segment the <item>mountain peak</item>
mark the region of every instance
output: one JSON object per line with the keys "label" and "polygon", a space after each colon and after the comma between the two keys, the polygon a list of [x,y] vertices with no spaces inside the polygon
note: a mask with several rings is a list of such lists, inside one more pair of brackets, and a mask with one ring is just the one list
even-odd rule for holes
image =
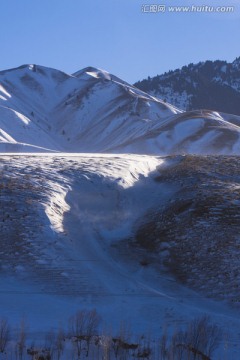
{"label": "mountain peak", "polygon": [[107,80],[111,80],[111,74],[105,70],[100,69],[95,67],[89,66],[88,66],[72,74],[72,76],[79,78],[85,75],[91,76],[94,78]]}

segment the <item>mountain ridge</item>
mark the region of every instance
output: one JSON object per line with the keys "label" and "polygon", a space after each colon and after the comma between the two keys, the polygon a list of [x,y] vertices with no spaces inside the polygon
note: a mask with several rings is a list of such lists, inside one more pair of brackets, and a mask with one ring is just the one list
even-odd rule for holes
{"label": "mountain ridge", "polygon": [[181,68],[171,71],[136,82],[134,85],[151,94],[162,98],[178,107],[188,111],[203,108],[205,108],[221,112],[240,115],[240,56],[231,63],[222,60],[200,62],[195,64],[192,63]]}
{"label": "mountain ridge", "polygon": [[15,152],[24,151],[28,152],[51,151],[69,152],[136,153],[154,155],[163,155],[179,153],[215,153],[238,154],[240,146],[240,130],[238,118],[208,110],[203,110],[192,112],[185,112],[165,101],[142,91],[106,71],[92,67],[85,68],[70,75],[58,70],[37,65],[22,65],[20,67],[0,72],[0,152]]}

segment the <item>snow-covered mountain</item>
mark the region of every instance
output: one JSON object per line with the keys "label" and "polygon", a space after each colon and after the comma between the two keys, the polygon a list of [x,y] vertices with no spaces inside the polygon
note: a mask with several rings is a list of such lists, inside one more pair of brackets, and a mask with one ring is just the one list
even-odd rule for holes
{"label": "snow-covered mountain", "polygon": [[162,75],[158,75],[138,82],[134,86],[153,95],[159,97],[184,110],[191,110],[203,108],[233,114],[240,115],[240,56],[231,63],[224,61],[211,61],[201,62],[197,64],[190,64],[174,71],[170,71]]}
{"label": "snow-covered mountain", "polygon": [[105,71],[90,67],[70,75],[64,73],[60,71],[36,65],[26,65],[18,68],[0,72],[0,152],[42,152],[47,151],[121,153],[159,154],[190,153],[239,154],[240,145],[239,134],[239,118],[206,110],[190,112],[184,112],[158,98],[147,94]]}
{"label": "snow-covered mountain", "polygon": [[1,143],[0,149],[4,150],[16,151],[25,149],[31,151],[33,146],[39,151],[39,147],[54,150],[82,152],[107,151],[141,135],[146,133],[149,127],[148,122],[155,122],[179,111],[173,107],[140,91],[107,72],[89,67],[72,75],[68,75],[56,70],[34,65],[27,66],[0,72],[0,111]]}

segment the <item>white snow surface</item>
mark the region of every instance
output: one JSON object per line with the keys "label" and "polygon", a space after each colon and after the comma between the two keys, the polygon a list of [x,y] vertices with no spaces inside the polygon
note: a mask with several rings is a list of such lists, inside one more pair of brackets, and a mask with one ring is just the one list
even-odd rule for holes
{"label": "white snow surface", "polygon": [[[133,333],[139,334],[149,332],[158,337],[165,325],[180,326],[189,320],[202,314],[209,314],[219,325],[223,324],[232,331],[231,342],[235,341],[235,332],[239,327],[237,312],[226,305],[205,299],[198,294],[181,286],[169,275],[150,267],[142,267],[131,259],[131,254],[122,254],[115,251],[114,244],[131,237],[135,221],[160,203],[163,204],[177,190],[166,184],[162,185],[155,181],[157,167],[170,166],[162,157],[132,155],[82,154],[71,155],[67,154],[18,155],[10,154],[0,156],[1,172],[15,182],[17,187],[26,182],[26,186],[21,193],[23,204],[26,200],[29,221],[18,217],[25,229],[21,240],[26,242],[28,261],[22,264],[23,253],[19,253],[2,268],[0,298],[1,312],[14,323],[19,323],[21,318],[25,318],[36,337],[50,327],[56,328],[61,324],[66,324],[69,317],[77,310],[96,308],[103,318],[103,328],[111,328],[113,333],[124,320],[131,326]],[[24,195],[30,187],[32,195]],[[31,211],[36,211],[38,218],[33,213],[31,221]]]}

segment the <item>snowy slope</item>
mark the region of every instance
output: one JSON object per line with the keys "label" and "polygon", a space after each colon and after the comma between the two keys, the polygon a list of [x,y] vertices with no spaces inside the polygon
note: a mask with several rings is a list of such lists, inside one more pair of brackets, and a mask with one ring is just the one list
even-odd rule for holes
{"label": "snowy slope", "polygon": [[[55,155],[51,154],[40,156],[10,155],[1,156],[0,167],[1,207],[5,211],[0,213],[0,231],[2,245],[0,254],[1,266],[1,285],[0,300],[2,313],[14,323],[25,317],[32,331],[44,331],[50,327],[56,328],[78,309],[88,309],[97,308],[103,319],[103,328],[111,328],[114,333],[122,321],[126,321],[134,333],[141,334],[149,331],[158,336],[166,326],[180,325],[201,314],[208,313],[220,326],[224,324],[229,329],[231,342],[236,341],[236,330],[239,326],[237,310],[225,304],[204,298],[204,289],[196,289],[196,282],[204,283],[207,270],[211,270],[211,261],[205,263],[204,271],[199,270],[200,263],[193,262],[193,271],[188,273],[191,281],[195,278],[195,287],[189,282],[186,289],[161,260],[176,246],[170,239],[170,229],[160,251],[146,251],[146,244],[134,243],[139,230],[153,220],[149,238],[149,248],[154,239],[159,241],[161,227],[176,228],[177,203],[187,190],[190,199],[195,200],[194,184],[189,188],[193,177],[203,175],[205,184],[198,196],[198,201],[205,199],[205,186],[212,185],[212,178],[216,177],[215,190],[220,197],[217,166],[211,173],[212,159],[180,157],[166,158],[131,155],[101,155],[85,154],[72,156],[65,154]],[[218,281],[206,284],[212,287],[212,296],[217,296],[219,289],[224,288],[224,280],[229,296],[237,297],[236,285],[239,281],[237,263],[239,248],[234,232],[216,258],[214,271],[218,271],[218,263],[229,267],[229,274]],[[227,158],[220,157],[212,160],[227,173],[232,174],[233,163]],[[238,167],[234,165],[236,174],[221,177],[223,185],[238,182]],[[232,191],[226,189],[221,201],[225,203],[225,211],[233,205],[227,197]],[[205,229],[209,234],[215,223],[210,221],[204,216],[198,220],[205,220]],[[188,217],[181,230],[187,237],[187,229],[191,223]],[[179,269],[185,270],[184,264],[189,267],[192,262],[183,262]],[[195,234],[191,234],[182,245],[189,246],[188,242]],[[224,348],[224,355],[228,359],[229,349]],[[229,251],[233,251],[234,259],[229,260]],[[205,258],[205,248],[198,253]],[[160,210],[166,206],[166,217]],[[229,216],[233,219],[235,214],[229,211]],[[142,266],[143,259],[149,266]],[[221,221],[221,213],[215,216]],[[181,215],[186,216],[183,208]],[[176,215],[172,218],[173,214],[171,206]],[[197,172],[193,164],[197,164]],[[195,237],[199,235],[196,229]],[[234,158],[237,165],[239,160]]]}
{"label": "snowy slope", "polygon": [[[13,123],[11,111],[8,113],[3,109],[0,119],[5,132],[15,141],[48,148],[55,150],[82,151],[101,151],[110,146],[122,144],[123,139],[129,139],[148,130],[148,121],[155,123],[157,120],[178,112],[175,108],[146,94],[104,71],[92,68],[87,68],[73,75],[68,75],[56,70],[34,65],[27,65],[19,68],[0,72],[0,105],[5,108],[9,108],[18,117],[25,120],[25,130]],[[5,127],[7,121],[9,129]],[[36,131],[40,133],[36,137]]]}
{"label": "snowy slope", "polygon": [[23,151],[47,151],[125,153],[129,152],[133,153],[150,154],[196,153],[201,154],[212,153],[239,154],[239,121],[231,123],[231,117],[207,110],[191,112],[184,112],[159,99],[145,93],[103,70],[90,67],[84,69],[72,75],[66,74],[60,71],[36,65],[26,65],[18,68],[0,72],[0,150],[16,152]]}
{"label": "snowy slope", "polygon": [[149,153],[158,155],[175,154],[221,154],[236,155],[240,154],[240,117],[228,115],[206,110],[199,110],[197,111],[185,112],[171,117],[160,123],[154,125],[147,135],[141,136],[131,141],[127,141],[114,151],[144,154]]}

